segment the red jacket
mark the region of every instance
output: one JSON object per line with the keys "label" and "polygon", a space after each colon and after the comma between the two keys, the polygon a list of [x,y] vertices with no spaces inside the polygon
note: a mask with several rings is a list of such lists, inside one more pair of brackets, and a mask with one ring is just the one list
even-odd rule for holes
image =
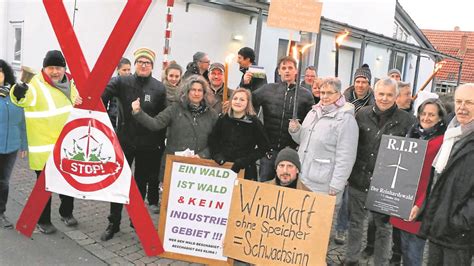
{"label": "red jacket", "polygon": [[[431,176],[431,170],[433,161],[437,154],[442,144],[444,135],[440,135],[433,138],[428,141],[428,144],[424,162],[417,191],[415,198],[415,205],[421,209],[426,199],[426,195],[428,186]],[[390,223],[395,227],[413,234],[418,234],[421,225],[421,221],[415,221],[409,222],[397,217],[390,217]]]}

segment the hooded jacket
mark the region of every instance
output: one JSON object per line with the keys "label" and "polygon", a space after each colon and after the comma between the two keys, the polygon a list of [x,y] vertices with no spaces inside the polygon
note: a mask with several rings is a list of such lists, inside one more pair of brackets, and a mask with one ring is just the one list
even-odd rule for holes
{"label": "hooded jacket", "polygon": [[354,109],[353,105],[349,103],[345,103],[344,105],[328,113],[321,113],[316,110],[316,104],[307,115],[298,131],[294,133],[290,133],[296,143],[300,144],[298,152],[302,164],[301,175],[302,182],[315,192],[329,193],[330,187],[340,192],[343,191],[350,174],[356,158],[358,139],[358,128],[357,123],[354,117]]}

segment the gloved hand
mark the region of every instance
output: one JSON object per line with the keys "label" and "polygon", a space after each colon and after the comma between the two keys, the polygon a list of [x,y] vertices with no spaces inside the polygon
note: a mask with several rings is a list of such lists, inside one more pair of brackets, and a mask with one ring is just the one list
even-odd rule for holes
{"label": "gloved hand", "polygon": [[247,168],[246,167],[248,163],[245,161],[247,160],[241,159],[236,159],[231,169],[233,171],[236,173],[239,173],[241,169]]}
{"label": "gloved hand", "polygon": [[23,98],[25,97],[26,92],[28,89],[28,85],[25,83],[19,83],[14,86],[14,87],[13,95],[17,98],[17,101],[19,101]]}
{"label": "gloved hand", "polygon": [[222,165],[226,162],[226,161],[223,155],[221,154],[217,154],[214,156],[214,160],[217,164]]}

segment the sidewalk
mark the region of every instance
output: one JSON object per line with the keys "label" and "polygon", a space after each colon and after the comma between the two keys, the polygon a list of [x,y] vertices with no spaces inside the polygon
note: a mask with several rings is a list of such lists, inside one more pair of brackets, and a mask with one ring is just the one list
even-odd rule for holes
{"label": "sidewalk", "polygon": [[[109,203],[97,201],[90,201],[75,199],[74,215],[80,224],[74,228],[67,227],[60,221],[58,211],[60,201],[58,195],[54,194],[52,206],[52,222],[58,229],[57,233],[49,236],[38,233],[34,233],[31,239],[26,238],[15,230],[8,230],[0,229],[0,265],[130,265],[171,265],[175,266],[200,265],[157,257],[147,257],[144,253],[135,232],[130,228],[127,212],[123,212],[121,231],[115,235],[113,239],[105,242],[100,241],[100,236],[107,226],[107,216],[109,212]],[[14,224],[29,196],[36,179],[34,172],[29,170],[27,160],[18,159],[10,181],[10,191],[6,214]],[[344,258],[345,247],[332,244],[330,248],[330,257],[336,263],[341,263]],[[151,214],[152,219],[157,223],[159,215]]]}

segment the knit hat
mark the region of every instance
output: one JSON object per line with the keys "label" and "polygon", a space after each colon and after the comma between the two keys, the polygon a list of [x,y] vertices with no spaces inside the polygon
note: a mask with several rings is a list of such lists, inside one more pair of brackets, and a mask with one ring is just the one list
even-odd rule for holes
{"label": "knit hat", "polygon": [[43,67],[54,66],[66,67],[66,62],[64,57],[60,50],[51,50],[49,51],[48,51],[43,61]]}
{"label": "knit hat", "polygon": [[223,65],[220,63],[212,63],[209,68],[209,72],[210,72],[215,69],[220,69],[224,74],[225,69],[224,65]]}
{"label": "knit hat", "polygon": [[200,61],[202,59],[206,56],[206,53],[202,52],[196,52],[193,56],[193,61],[196,62]]}
{"label": "knit hat", "polygon": [[138,59],[143,57],[149,59],[154,65],[155,57],[155,52],[148,48],[143,48],[145,47],[137,49],[134,53],[135,60],[135,64],[136,63]]}
{"label": "knit hat", "polygon": [[363,64],[360,68],[355,71],[354,80],[354,82],[357,78],[362,77],[366,78],[370,85],[371,79],[371,72],[369,66],[367,64]]}
{"label": "knit hat", "polygon": [[275,167],[277,167],[280,162],[283,161],[288,161],[294,164],[298,169],[299,170],[301,170],[301,165],[298,153],[293,149],[288,147],[283,149],[278,153],[275,163]]}
{"label": "knit hat", "polygon": [[399,74],[397,75],[401,76],[401,73],[398,69],[394,68],[392,69],[390,69],[387,74],[387,76],[389,76],[393,74]]}

